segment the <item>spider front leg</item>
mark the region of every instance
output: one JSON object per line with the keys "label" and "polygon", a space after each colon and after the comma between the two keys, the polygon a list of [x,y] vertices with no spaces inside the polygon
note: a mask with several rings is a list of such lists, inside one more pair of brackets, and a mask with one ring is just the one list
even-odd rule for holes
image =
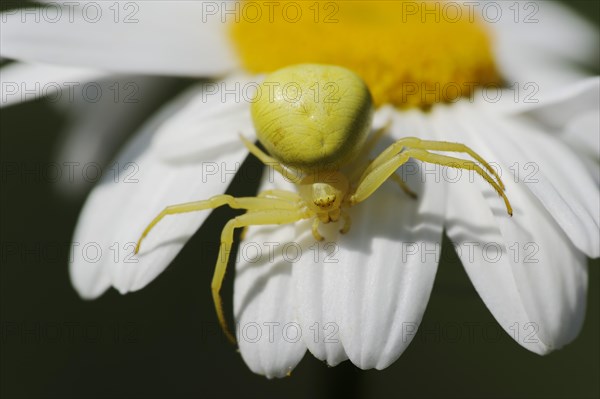
{"label": "spider front leg", "polygon": [[394,173],[394,171],[411,158],[435,164],[457,168],[470,170],[474,170],[488,182],[504,200],[508,214],[512,216],[513,211],[509,201],[504,193],[503,186],[501,186],[477,164],[471,161],[461,159],[432,153],[421,149],[414,149],[410,148],[390,157],[385,153],[387,159],[380,162],[376,159],[373,163],[377,162],[376,167],[367,169],[353,195],[350,196],[350,204],[354,205],[365,200],[388,178]]}
{"label": "spider front leg", "polygon": [[407,162],[410,157],[409,151],[404,151],[379,165],[377,168],[367,168],[353,194],[349,198],[349,203],[351,207],[363,201],[369,197],[402,165]]}
{"label": "spider front leg", "polygon": [[241,228],[253,225],[277,225],[293,223],[311,216],[307,211],[298,208],[293,210],[260,210],[252,211],[231,220],[225,225],[221,235],[221,246],[211,286],[213,299],[218,318],[220,325],[228,339],[235,344],[236,340],[234,336],[229,329],[225,318],[220,291],[227,267],[230,254],[233,242],[233,235],[235,228]]}
{"label": "spider front leg", "polygon": [[207,200],[197,201],[169,206],[167,207],[154,218],[145,229],[138,240],[135,250],[135,255],[139,252],[142,242],[150,232],[165,216],[199,211],[216,208],[226,204],[235,209],[244,209],[248,210],[259,209],[286,209],[293,210],[297,208],[297,205],[284,198],[252,197],[235,198],[229,195],[217,195]]}
{"label": "spider front leg", "polygon": [[413,149],[414,155],[410,155],[414,158],[422,161],[460,169],[473,170],[486,180],[495,190],[505,203],[507,212],[511,217],[513,214],[512,206],[504,192],[504,186],[497,176],[498,181],[495,180],[478,165],[471,161],[461,159],[433,153],[423,150]]}
{"label": "spider front leg", "polygon": [[483,166],[495,179],[502,190],[506,189],[500,177],[496,172],[495,169],[478,154],[465,144],[440,141],[424,140],[413,137],[406,137],[395,142],[377,157],[365,170],[361,178],[370,173],[375,169],[391,159],[404,149],[420,149],[430,151],[464,152],[483,165]]}
{"label": "spider front leg", "polygon": [[245,209],[250,212],[237,217],[228,222],[223,231],[221,239],[221,248],[211,286],[219,323],[227,337],[235,344],[235,339],[229,330],[225,321],[221,299],[219,293],[225,272],[233,239],[233,230],[238,227],[245,227],[251,225],[280,224],[292,223],[310,216],[305,210],[301,210],[299,202],[300,198],[297,194],[280,190],[271,190],[260,193],[258,197],[249,197],[235,198],[229,195],[219,195],[206,200],[175,205],[166,207],[159,215],[155,217],[145,229],[138,241],[135,252],[138,253],[143,240],[149,233],[165,216],[198,211],[216,208],[226,204],[235,209]]}

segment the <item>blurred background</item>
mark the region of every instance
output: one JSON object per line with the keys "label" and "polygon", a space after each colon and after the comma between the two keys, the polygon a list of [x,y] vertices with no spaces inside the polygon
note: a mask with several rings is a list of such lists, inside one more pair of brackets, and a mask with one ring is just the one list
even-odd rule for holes
{"label": "blurred background", "polygon": [[[257,397],[324,398],[452,397],[471,398],[504,397],[567,398],[600,396],[599,261],[590,262],[588,310],[582,333],[572,344],[543,358],[522,348],[501,330],[475,291],[453,251],[447,244],[424,320],[412,344],[397,362],[383,371],[361,371],[348,362],[331,369],[308,353],[289,378],[271,381],[252,373],[218,329],[209,288],[213,270],[201,264],[215,264],[218,233],[232,214],[226,210],[216,210],[162,276],[141,291],[123,296],[112,289],[96,301],[83,301],[72,288],[68,277],[69,247],[77,217],[91,183],[77,188],[64,187],[66,178],[56,179],[51,170],[65,141],[64,129],[75,117],[58,104],[40,100],[2,109],[0,120],[1,194],[0,207],[0,394],[2,398],[120,398]],[[140,81],[138,116],[130,119],[131,125],[118,127],[132,133],[159,104],[146,99],[145,90],[159,92],[162,102],[176,95],[193,81],[185,79],[163,78],[160,85],[146,86]],[[598,1],[572,1],[567,4],[597,25],[600,19]],[[234,195],[253,195],[257,181],[234,182]],[[109,152],[101,156],[107,166],[126,134],[105,145]],[[229,273],[223,295],[231,307],[233,278]],[[243,167],[257,167],[253,160],[248,160]]]}

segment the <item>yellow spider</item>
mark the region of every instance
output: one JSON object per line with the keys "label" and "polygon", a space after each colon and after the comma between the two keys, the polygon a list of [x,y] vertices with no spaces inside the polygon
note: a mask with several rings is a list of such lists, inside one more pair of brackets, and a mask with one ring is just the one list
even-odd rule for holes
{"label": "yellow spider", "polygon": [[[389,177],[395,180],[406,193],[414,196],[403,180],[394,172],[411,158],[449,167],[473,170],[489,182],[505,202],[508,214],[512,216],[512,208],[504,192],[504,185],[492,167],[476,153],[464,144],[436,141],[429,141],[408,137],[395,142],[371,162],[367,157],[385,131],[385,127],[376,131],[367,142],[374,112],[370,91],[360,77],[345,68],[327,65],[303,64],[281,69],[267,76],[259,88],[251,106],[252,116],[258,139],[271,156],[243,137],[241,139],[250,152],[298,186],[298,193],[279,190],[263,191],[256,197],[235,198],[228,195],[219,195],[206,200],[169,206],[153,219],[143,232],[137,243],[136,254],[140,248],[141,242],[160,220],[168,215],[211,209],[226,205],[236,209],[244,209],[248,212],[231,220],[225,226],[221,235],[221,246],[211,286],[218,320],[227,337],[235,344],[235,339],[225,320],[220,292],[233,242],[234,229],[255,225],[276,225],[292,223],[305,219],[313,219],[312,232],[316,240],[323,240],[318,230],[319,224],[343,220],[342,234],[349,231],[351,222],[346,210],[369,198]],[[483,168],[473,161],[436,154],[429,151],[464,152],[481,164]],[[345,174],[339,170],[352,162],[351,173]],[[326,89],[321,95],[318,88]]]}

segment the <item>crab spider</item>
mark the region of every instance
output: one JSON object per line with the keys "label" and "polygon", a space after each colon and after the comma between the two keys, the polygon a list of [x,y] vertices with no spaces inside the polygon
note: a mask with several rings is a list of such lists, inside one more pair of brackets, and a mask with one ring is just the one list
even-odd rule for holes
{"label": "crab spider", "polygon": [[[260,86],[251,108],[253,120],[259,141],[263,144],[268,154],[242,136],[242,141],[249,151],[265,164],[272,167],[299,188],[297,193],[279,190],[263,191],[256,197],[235,198],[228,195],[219,195],[206,200],[169,206],[151,221],[138,240],[135,252],[139,252],[142,241],[162,218],[169,215],[212,209],[225,205],[248,211],[226,223],[221,235],[221,246],[211,286],[218,320],[227,337],[235,344],[235,338],[228,328],[224,314],[220,291],[227,267],[235,229],[256,225],[278,225],[292,223],[305,219],[313,219],[312,234],[317,241],[323,239],[318,229],[320,223],[343,221],[342,234],[350,230],[351,222],[347,209],[366,200],[389,178],[394,179],[409,196],[415,196],[402,179],[394,172],[411,158],[424,162],[475,171],[491,185],[504,201],[508,214],[512,216],[512,208],[504,192],[504,185],[494,169],[480,156],[464,144],[425,140],[409,137],[398,140],[370,162],[365,160],[385,131],[385,127],[377,131],[368,139],[374,110],[370,92],[363,81],[353,72],[337,66],[305,64],[285,68],[270,74]],[[438,154],[430,151],[465,153],[478,162]],[[333,92],[321,98],[317,95],[319,86],[333,88]],[[352,160],[353,166],[350,173],[340,171],[342,166],[348,165]],[[290,87],[295,97],[290,98]]]}

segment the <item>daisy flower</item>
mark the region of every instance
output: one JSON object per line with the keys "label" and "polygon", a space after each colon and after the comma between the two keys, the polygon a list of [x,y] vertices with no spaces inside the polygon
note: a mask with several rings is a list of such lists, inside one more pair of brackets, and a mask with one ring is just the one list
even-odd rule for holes
{"label": "daisy flower", "polygon": [[[443,230],[449,236],[475,288],[500,325],[524,348],[543,355],[572,341],[582,327],[587,288],[587,258],[600,254],[598,177],[594,175],[598,153],[584,144],[597,138],[598,81],[563,65],[567,61],[586,62],[597,41],[597,33],[546,3],[516,3],[520,15],[496,2],[473,5],[448,2],[419,3],[409,2],[330,2],[301,5],[293,2],[268,3],[220,3],[139,3],[136,24],[89,23],[84,15],[71,24],[21,23],[12,13],[3,20],[2,56],[30,61],[73,62],[79,66],[118,71],[199,76],[227,76],[224,80],[197,85],[153,116],[116,158],[119,166],[134,162],[138,167],[135,184],[113,183],[110,176],[94,188],[82,211],[73,239],[76,245],[93,244],[106,251],[116,244],[131,252],[146,224],[167,205],[204,199],[223,193],[247,153],[237,134],[255,138],[250,112],[251,92],[260,79],[255,76],[293,63],[314,62],[341,65],[358,72],[371,88],[377,108],[374,129],[391,121],[387,143],[408,136],[468,144],[499,169],[515,212],[510,219],[492,189],[470,175],[409,163],[400,172],[419,199],[411,199],[389,183],[351,212],[354,227],[343,236],[334,223],[322,227],[326,243],[315,243],[309,223],[249,228],[243,236],[236,265],[233,307],[240,353],[252,371],[273,378],[287,375],[308,351],[333,366],[348,359],[361,368],[385,368],[398,359],[414,337],[429,299],[439,260]],[[158,277],[207,217],[207,211],[169,217],[154,228],[136,260],[105,257],[92,263],[85,256],[75,257],[70,267],[72,282],[82,298],[97,298],[111,286],[123,293],[139,290]],[[261,188],[295,189],[290,183],[267,170]],[[576,29],[563,28],[556,20],[575,23]],[[235,21],[225,25],[227,12]],[[165,23],[165,14],[178,23]],[[534,4],[533,14],[524,4]]]}

